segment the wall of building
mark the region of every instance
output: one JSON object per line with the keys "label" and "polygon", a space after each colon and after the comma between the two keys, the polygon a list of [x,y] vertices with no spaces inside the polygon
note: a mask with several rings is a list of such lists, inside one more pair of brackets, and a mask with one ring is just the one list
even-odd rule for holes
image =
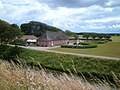
{"label": "wall of building", "polygon": [[44,47],[49,46],[54,46],[62,44],[68,44],[69,40],[50,40],[48,41],[38,41],[37,44],[39,46],[46,46]]}

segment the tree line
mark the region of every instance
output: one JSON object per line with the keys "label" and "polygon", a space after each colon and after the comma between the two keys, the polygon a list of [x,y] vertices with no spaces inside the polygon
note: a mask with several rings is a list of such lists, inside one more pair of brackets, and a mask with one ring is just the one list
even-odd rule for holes
{"label": "tree line", "polygon": [[24,23],[20,25],[20,27],[16,24],[11,24],[6,21],[0,19],[0,44],[6,44],[10,43],[14,41],[19,41],[23,34],[24,35],[35,35],[37,37],[41,36],[41,35],[47,31],[54,31],[58,32],[56,31],[61,31],[63,32],[61,29],[48,25],[44,23],[33,21],[32,21],[28,23]]}
{"label": "tree line", "polygon": [[92,38],[94,41],[96,38],[102,40],[103,38],[109,40],[111,37],[112,36],[108,34],[98,33],[84,33],[83,36],[83,38],[90,39],[88,38]]}
{"label": "tree line", "polygon": [[[25,34],[26,35],[35,35],[37,37],[41,36],[41,35],[47,31],[57,31],[55,32],[60,31],[64,32],[60,29],[49,25],[48,25],[44,23],[33,21],[32,21],[28,23],[24,23],[20,25],[20,27],[16,24],[10,24],[7,22],[3,20],[0,20],[0,43],[2,44],[6,44],[12,42],[16,40],[19,40],[20,37]],[[92,33],[84,33],[83,36],[83,38],[89,39],[90,37],[94,39],[98,38],[102,40],[104,38],[109,39],[112,37],[108,34],[104,34]],[[66,30],[65,33],[70,37],[74,37],[76,40],[79,39],[78,35],[76,33],[69,30]]]}

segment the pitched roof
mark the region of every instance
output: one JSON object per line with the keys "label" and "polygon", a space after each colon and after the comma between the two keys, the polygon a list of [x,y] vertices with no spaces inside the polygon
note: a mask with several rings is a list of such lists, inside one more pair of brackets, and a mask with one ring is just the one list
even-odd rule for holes
{"label": "pitched roof", "polygon": [[28,40],[29,39],[34,40],[32,39],[36,39],[38,38],[33,35],[25,35],[21,37],[23,38],[21,39],[27,39]]}
{"label": "pitched roof", "polygon": [[45,33],[37,39],[40,40],[68,40],[69,38],[65,33],[61,32],[62,31],[56,32],[46,31],[46,33]]}

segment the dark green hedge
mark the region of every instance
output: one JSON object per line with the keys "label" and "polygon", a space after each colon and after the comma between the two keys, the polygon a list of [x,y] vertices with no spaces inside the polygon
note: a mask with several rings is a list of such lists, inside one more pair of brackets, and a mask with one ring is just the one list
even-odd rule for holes
{"label": "dark green hedge", "polygon": [[62,48],[78,48],[82,49],[89,48],[96,48],[98,46],[94,44],[89,44],[91,45],[61,45]]}
{"label": "dark green hedge", "polygon": [[80,42],[79,45],[89,45],[91,43],[87,42]]}
{"label": "dark green hedge", "polygon": [[109,42],[107,41],[93,41],[93,43],[98,44],[103,44]]}
{"label": "dark green hedge", "polygon": [[11,60],[15,61],[18,56],[19,58],[20,53],[22,53],[23,49],[17,46],[12,47],[7,45],[0,45],[0,59],[7,60]]}

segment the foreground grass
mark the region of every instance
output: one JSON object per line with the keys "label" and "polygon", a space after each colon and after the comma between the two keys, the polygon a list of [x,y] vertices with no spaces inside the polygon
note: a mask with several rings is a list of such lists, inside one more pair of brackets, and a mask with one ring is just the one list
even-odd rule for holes
{"label": "foreground grass", "polygon": [[69,52],[82,54],[95,55],[102,56],[115,57],[120,58],[120,42],[110,42],[103,44],[99,44],[97,48],[94,48],[90,49],[92,48],[86,49],[80,49],[66,48],[55,48],[51,50],[66,52]]}
{"label": "foreground grass", "polygon": [[72,55],[68,55],[52,53],[48,52],[40,51],[28,49],[24,49],[24,52],[21,53],[20,57],[23,61],[24,59],[26,63],[32,65],[37,65],[41,64],[44,67],[55,70],[64,72],[63,71],[67,72],[71,71],[73,73],[81,75],[81,73],[85,76],[90,78],[91,76],[92,78],[92,75],[97,77],[101,79],[105,78],[109,78],[109,80],[113,81],[113,76],[112,72],[113,72],[118,76],[116,77],[120,78],[120,61],[118,60],[111,60],[95,58],[83,57],[76,56]]}
{"label": "foreground grass", "polygon": [[[22,65],[17,65],[13,63],[11,63],[0,61],[0,90],[112,90],[107,82],[94,84],[94,83],[92,84],[88,83],[85,79],[85,78],[83,79],[79,77],[71,75],[68,75],[64,73],[63,74],[54,76],[52,73],[46,73],[44,69],[42,67],[41,70],[30,69],[26,64]],[[101,81],[98,79],[96,79],[96,81]],[[116,90],[118,89],[113,89]]]}

